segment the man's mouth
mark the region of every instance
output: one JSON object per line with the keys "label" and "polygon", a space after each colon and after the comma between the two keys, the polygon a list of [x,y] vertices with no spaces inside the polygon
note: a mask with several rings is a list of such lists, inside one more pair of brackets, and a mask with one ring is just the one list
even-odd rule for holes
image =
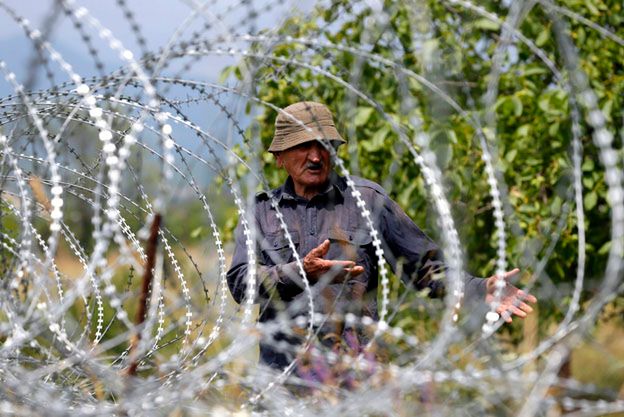
{"label": "man's mouth", "polygon": [[322,170],[323,166],[322,164],[308,164],[306,168],[306,169],[310,171],[317,172]]}

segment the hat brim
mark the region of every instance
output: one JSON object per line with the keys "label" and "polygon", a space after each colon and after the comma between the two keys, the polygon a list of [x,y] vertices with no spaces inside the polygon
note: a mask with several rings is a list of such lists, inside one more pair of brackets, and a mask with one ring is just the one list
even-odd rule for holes
{"label": "hat brim", "polygon": [[277,152],[284,151],[304,143],[316,140],[322,141],[327,140],[331,142],[335,142],[339,145],[347,142],[340,135],[334,126],[323,126],[321,127],[310,127],[310,130],[302,130],[284,135],[280,136],[275,136],[268,150],[270,152]]}

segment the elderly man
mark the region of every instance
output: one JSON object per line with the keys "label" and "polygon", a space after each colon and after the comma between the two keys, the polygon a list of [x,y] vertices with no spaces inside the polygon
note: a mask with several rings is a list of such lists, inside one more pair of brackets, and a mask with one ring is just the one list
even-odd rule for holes
{"label": "elderly man", "polygon": [[[323,104],[312,102],[299,102],[286,107],[276,118],[274,139],[269,149],[275,156],[278,167],[285,169],[289,177],[280,188],[257,194],[255,209],[258,261],[258,300],[261,304],[260,321],[265,323],[276,319],[293,319],[307,312],[307,295],[288,241],[280,225],[278,210],[286,224],[311,286],[316,310],[337,318],[349,313],[377,318],[378,261],[369,227],[361,214],[362,210],[345,179],[333,172],[329,146],[337,147],[345,141],[336,130],[331,113]],[[424,234],[378,184],[352,176],[355,187],[371,214],[375,229],[381,239],[385,259],[406,284],[417,289],[429,289],[431,297],[444,294],[444,281],[436,278],[443,275],[444,263],[438,246]],[[261,362],[281,369],[294,359],[295,349],[288,349],[300,342],[290,327],[278,333],[273,340],[260,343]],[[227,276],[230,289],[236,301],[240,303],[245,297],[248,258],[243,231],[240,223],[236,231],[236,244],[231,267]],[[522,300],[536,302],[536,298],[507,283],[498,310],[508,322],[513,314],[523,318],[533,309]],[[477,295],[487,300],[492,300],[497,276],[486,279],[468,277],[465,282],[466,295]],[[319,330],[319,337],[332,343],[344,336],[345,328],[329,319]],[[514,270],[506,274],[505,279],[518,272]],[[277,202],[277,211],[272,202]]]}

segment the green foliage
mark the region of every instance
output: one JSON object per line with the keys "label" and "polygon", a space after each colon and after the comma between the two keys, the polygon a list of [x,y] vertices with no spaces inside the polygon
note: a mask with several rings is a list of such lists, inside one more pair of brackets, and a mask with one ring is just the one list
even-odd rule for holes
{"label": "green foliage", "polygon": [[[326,103],[334,113],[338,128],[349,142],[338,154],[350,165],[352,172],[383,184],[408,214],[430,234],[436,236],[435,217],[420,170],[399,140],[400,131],[411,142],[418,128],[412,121],[421,119],[445,176],[447,192],[471,272],[485,277],[493,273],[496,254],[496,239],[490,193],[474,120],[484,121],[483,99],[489,83],[493,57],[501,34],[501,23],[447,2],[421,1],[422,7],[386,1],[383,9],[390,15],[386,26],[374,20],[370,9],[362,9],[345,0],[335,0],[326,8],[318,7],[311,18],[290,17],[278,31],[282,39],[263,51],[268,57],[255,71],[257,97],[281,108],[299,100],[314,100]],[[575,280],[578,237],[572,197],[571,126],[571,100],[564,80],[559,80],[525,43],[514,41],[514,52],[504,56],[495,105],[496,131],[484,130],[507,186],[507,197],[514,213],[507,217],[509,265],[519,265],[533,273],[535,258],[543,256],[554,236],[559,238],[542,277],[558,284]],[[567,25],[569,33],[578,50],[581,67],[587,74],[611,131],[620,131],[622,124],[624,54],[618,44],[579,22],[560,15]],[[602,279],[610,237],[609,214],[604,176],[589,130],[582,131],[585,226],[591,231],[587,236],[587,274],[589,281]],[[534,42],[560,70],[565,67],[548,14],[538,5],[531,10],[519,27],[523,35]],[[565,7],[623,36],[624,13],[620,0],[566,1]],[[266,149],[272,138],[276,112],[266,106],[257,118],[260,137]],[[458,113],[440,95],[399,67],[421,75],[454,100],[466,113]],[[276,186],[284,179],[269,159],[263,169],[271,185]],[[485,1],[478,5],[505,18],[508,11],[499,2]],[[355,47],[395,63],[390,65],[347,49]],[[240,80],[255,62],[246,61],[238,66]],[[298,41],[297,37],[341,46],[327,47]],[[375,106],[353,93],[347,82],[373,101]],[[567,216],[559,237],[557,226],[560,216]],[[398,123],[402,130],[393,129],[392,122]],[[266,46],[254,45],[256,51]],[[544,292],[546,298],[556,294]]]}
{"label": "green foliage", "polygon": [[[18,221],[10,210],[3,201],[0,207],[0,225],[2,229],[5,241],[7,238],[18,239],[19,226]],[[0,252],[0,272],[5,276],[8,270],[12,268],[12,263],[15,259],[14,255],[4,247]],[[13,250],[18,251],[19,247],[14,247]],[[6,198],[4,194],[2,198]]]}

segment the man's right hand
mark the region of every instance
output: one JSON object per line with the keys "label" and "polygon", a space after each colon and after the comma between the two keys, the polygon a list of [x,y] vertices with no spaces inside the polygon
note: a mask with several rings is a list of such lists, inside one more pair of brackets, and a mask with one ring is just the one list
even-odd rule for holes
{"label": "man's right hand", "polygon": [[334,275],[331,283],[342,283],[346,277],[354,277],[364,272],[364,268],[355,264],[353,261],[335,260],[322,259],[329,252],[330,240],[325,240],[318,246],[310,251],[303,259],[303,266],[308,278],[314,283],[325,274],[331,270]]}

